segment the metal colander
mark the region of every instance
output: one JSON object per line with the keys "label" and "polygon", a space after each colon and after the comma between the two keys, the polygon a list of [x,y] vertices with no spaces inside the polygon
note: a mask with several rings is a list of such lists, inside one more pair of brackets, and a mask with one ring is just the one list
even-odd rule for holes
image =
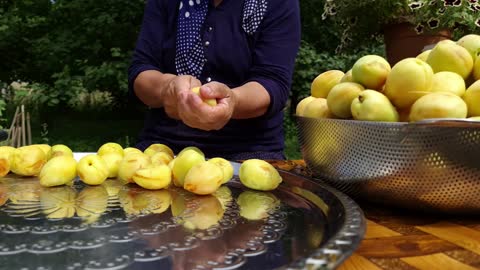
{"label": "metal colander", "polygon": [[480,123],[466,120],[438,119],[412,123],[391,123],[330,119],[316,119],[297,116],[298,133],[303,157],[308,167],[314,175],[340,190],[352,196],[375,202],[409,208],[457,213],[480,211]]}

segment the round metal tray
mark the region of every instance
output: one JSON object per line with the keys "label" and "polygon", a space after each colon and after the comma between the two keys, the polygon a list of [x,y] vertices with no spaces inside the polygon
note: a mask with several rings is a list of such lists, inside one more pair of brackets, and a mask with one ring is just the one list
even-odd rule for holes
{"label": "round metal tray", "polygon": [[246,189],[240,183],[237,174],[240,163],[233,163],[235,170],[235,178],[213,195],[197,196],[177,188],[154,191],[144,190],[135,185],[121,186],[117,180],[108,180],[100,186],[85,186],[79,180],[71,187],[42,188],[36,178],[20,178],[10,175],[0,181],[0,249],[0,264],[3,269],[276,269],[280,268],[299,269],[334,269],[355,251],[364,235],[365,223],[362,211],[350,198],[328,187],[292,173],[280,171],[284,181],[277,190],[270,192],[260,192]]}

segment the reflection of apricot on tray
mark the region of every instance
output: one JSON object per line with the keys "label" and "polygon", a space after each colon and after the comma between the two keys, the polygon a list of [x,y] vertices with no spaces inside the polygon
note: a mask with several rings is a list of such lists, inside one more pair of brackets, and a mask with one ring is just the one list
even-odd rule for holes
{"label": "reflection of apricot on tray", "polygon": [[244,218],[250,220],[259,220],[267,218],[271,212],[275,210],[280,204],[280,200],[276,196],[269,192],[251,191],[243,191],[237,198],[237,203],[240,208],[240,215]]}
{"label": "reflection of apricot on tray", "polygon": [[228,205],[232,200],[232,193],[230,189],[227,186],[223,185],[217,191],[212,194],[214,196],[218,199],[221,204],[223,209],[226,210],[226,209]]}
{"label": "reflection of apricot on tray", "polygon": [[127,215],[159,214],[165,212],[169,207],[171,203],[171,196],[169,191],[165,189],[159,190],[146,190],[141,188],[135,187],[126,187],[120,190],[118,194],[121,206]]}
{"label": "reflection of apricot on tray", "polygon": [[88,219],[89,223],[97,219],[103,213],[107,210],[108,202],[108,193],[103,186],[87,186],[79,193],[76,199],[76,210],[77,216],[82,217]]}
{"label": "reflection of apricot on tray", "polygon": [[42,188],[37,178],[24,178],[19,176],[12,178],[4,178],[3,183],[7,186],[8,190],[8,197],[12,203],[18,203],[21,201],[39,201],[40,195]]}
{"label": "reflection of apricot on tray", "polygon": [[220,221],[224,214],[224,210],[221,203],[215,196],[209,195],[202,196],[194,195],[193,196],[189,194],[180,192],[175,195],[172,201],[172,215],[177,217],[178,223],[182,224],[186,228],[190,230],[196,230],[194,229],[204,230],[216,225]]}
{"label": "reflection of apricot on tray", "polygon": [[322,243],[325,232],[324,230],[324,226],[320,226],[311,224],[308,224],[307,226],[306,233],[307,237],[306,235],[307,242],[310,248],[314,249],[319,247]]}
{"label": "reflection of apricot on tray", "polygon": [[292,187],[292,192],[301,196],[317,206],[326,215],[328,215],[329,210],[329,206],[318,196],[310,191],[297,187]]}
{"label": "reflection of apricot on tray", "polygon": [[1,183],[0,184],[0,206],[4,205],[8,199],[8,191],[7,186]]}
{"label": "reflection of apricot on tray", "polygon": [[119,181],[115,179],[108,179],[101,185],[104,187],[108,194],[108,196],[117,196],[120,190],[124,185]]}
{"label": "reflection of apricot on tray", "polygon": [[76,196],[76,192],[73,188],[66,186],[56,187],[46,188],[42,189],[40,197],[41,208],[46,217],[50,219],[56,219],[69,218],[74,216],[75,212]]}

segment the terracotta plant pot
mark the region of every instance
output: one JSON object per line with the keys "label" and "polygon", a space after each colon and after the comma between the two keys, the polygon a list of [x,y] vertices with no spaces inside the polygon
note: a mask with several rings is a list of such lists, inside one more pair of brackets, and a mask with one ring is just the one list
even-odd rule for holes
{"label": "terracotta plant pot", "polygon": [[405,58],[411,57],[415,57],[423,51],[426,46],[435,44],[439,41],[452,38],[452,34],[450,30],[440,30],[436,32],[425,32],[421,34],[417,34],[413,25],[406,23],[387,25],[384,29],[384,37],[387,59],[392,66],[399,61]]}

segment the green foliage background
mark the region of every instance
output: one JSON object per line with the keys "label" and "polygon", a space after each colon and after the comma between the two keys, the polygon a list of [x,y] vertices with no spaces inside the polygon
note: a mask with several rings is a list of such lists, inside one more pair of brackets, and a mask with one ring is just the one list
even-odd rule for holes
{"label": "green foliage background", "polygon": [[[32,123],[34,142],[62,143],[71,146],[74,151],[95,151],[105,141],[115,141],[127,146],[134,144],[138,132],[143,122],[143,108],[130,102],[127,95],[127,70],[142,19],[145,0],[7,0],[0,0],[0,90],[0,126],[8,126],[15,106],[26,103],[33,116]],[[335,53],[342,31],[329,20],[322,20],[324,0],[300,0],[302,19],[302,45],[298,56],[289,106],[285,118],[287,153],[288,158],[301,158],[293,113],[298,101],[309,94],[311,81],[320,73],[329,69],[340,69],[346,72],[358,57],[366,52],[383,54],[383,48],[379,42],[364,44],[339,54]],[[29,84],[18,89],[8,86],[14,81],[26,82]]]}

